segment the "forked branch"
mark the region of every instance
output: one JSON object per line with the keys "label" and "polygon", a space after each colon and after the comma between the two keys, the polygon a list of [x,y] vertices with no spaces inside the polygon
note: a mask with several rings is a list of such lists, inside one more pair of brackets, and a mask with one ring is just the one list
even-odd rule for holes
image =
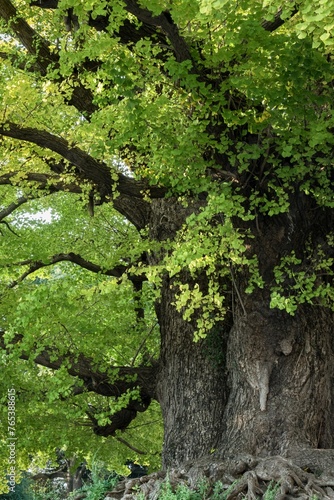
{"label": "forked branch", "polygon": [[[68,141],[47,131],[29,127],[21,127],[13,122],[0,125],[0,135],[32,143],[44,148],[46,148],[58,154],[76,168],[76,174],[79,179],[88,181],[98,186],[102,201],[107,196],[113,196],[113,187],[111,177],[111,169],[105,163],[97,161],[84,151],[77,147],[72,147]],[[160,198],[164,196],[167,191],[163,188],[148,185],[148,183],[130,178],[121,173],[117,173],[118,179],[115,183],[119,193],[140,198],[144,197],[143,190],[152,198]]]}
{"label": "forked branch", "polygon": [[[119,265],[107,270],[104,269],[100,266],[84,259],[79,255],[71,252],[69,253],[61,253],[55,255],[47,262],[28,260],[19,262],[12,265],[25,266],[29,266],[27,270],[16,280],[9,285],[9,288],[13,288],[23,281],[26,277],[40,269],[62,262],[71,262],[81,267],[94,273],[100,273],[104,275],[119,278],[128,271],[128,267],[124,265]],[[135,283],[139,283],[145,280],[144,275],[128,275],[129,280]]]}
{"label": "forked branch", "polygon": [[[86,391],[94,392],[103,396],[112,397],[118,397],[138,387],[143,398],[154,399],[156,396],[156,370],[155,366],[142,366],[138,367],[116,366],[110,366],[108,372],[103,372],[98,369],[93,359],[87,357],[82,354],[76,355],[72,353],[62,354],[54,347],[46,347],[42,348],[37,341],[34,346],[29,346],[29,351],[24,351],[24,336],[17,333],[14,337],[7,341],[5,340],[6,334],[5,330],[0,330],[0,349],[8,353],[13,349],[22,347],[19,355],[22,360],[33,360],[36,364],[56,371],[65,365],[68,374],[82,381]],[[134,404],[139,412],[142,403],[139,400]]]}
{"label": "forked branch", "polygon": [[[47,74],[49,69],[55,69],[59,68],[59,57],[55,52],[51,52],[48,41],[41,36],[23,19],[19,16],[17,11],[13,4],[8,0],[0,0],[0,15],[16,38],[26,49],[28,53],[34,57],[34,62],[30,69],[37,71],[44,76]],[[90,117],[97,108],[93,102],[93,96],[90,90],[81,85],[80,81],[76,81],[76,85],[73,88],[72,96],[69,100],[69,104],[74,106],[87,117]],[[58,83],[63,80],[57,75]]]}
{"label": "forked branch", "polygon": [[[137,0],[125,0],[125,10],[135,16],[140,23],[133,23],[127,19],[124,19],[123,24],[115,34],[119,39],[121,43],[125,44],[131,48],[131,45],[137,42],[141,39],[152,39],[155,43],[158,41],[167,47],[169,43],[171,48],[174,52],[177,62],[182,62],[186,60],[192,60],[189,48],[185,40],[180,34],[177,26],[167,10],[158,15],[153,15],[151,11],[141,6]],[[109,25],[109,18],[112,7],[110,6],[108,12],[104,15],[95,16],[94,18],[90,16],[88,21],[89,25],[100,31],[106,31]],[[59,0],[36,0],[31,2],[31,5],[42,8],[54,9],[58,8]]]}

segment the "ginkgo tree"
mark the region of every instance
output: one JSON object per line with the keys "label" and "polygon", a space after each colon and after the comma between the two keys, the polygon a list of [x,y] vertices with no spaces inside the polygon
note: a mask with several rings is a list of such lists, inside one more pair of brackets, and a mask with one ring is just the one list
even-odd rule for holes
{"label": "ginkgo tree", "polygon": [[[229,479],[255,468],[253,476],[245,475],[244,484],[254,496],[254,480],[290,475],[299,485],[308,480],[303,470],[326,474],[313,491],[323,493],[333,467],[334,406],[333,267],[334,250],[333,135],[333,1],[195,0],[54,0],[18,1],[0,0],[1,28],[1,195],[2,351],[5,389],[13,377],[20,404],[28,406],[20,418],[50,441],[50,435],[26,416],[37,412],[46,418],[89,423],[84,432],[125,441],[138,450],[141,444],[121,437],[135,427],[138,416],[148,423],[157,402],[161,408],[164,433],[161,462],[164,468],[193,463],[211,454],[211,462],[223,460]],[[291,477],[283,491],[294,490]],[[47,212],[51,220],[40,219]]]}
{"label": "ginkgo tree", "polygon": [[[2,377],[1,388],[2,408],[1,437],[3,441],[1,470],[5,471],[8,466],[8,446],[14,426],[16,445],[16,463],[17,480],[21,470],[44,468],[47,461],[56,460],[55,449],[61,448],[67,457],[80,463],[84,459],[91,463],[102,459],[110,468],[126,475],[125,459],[139,457],[154,468],[160,467],[161,417],[157,403],[149,405],[150,397],[143,393],[139,394],[135,380],[140,366],[158,355],[157,324],[152,305],[154,294],[147,286],[140,294],[134,292],[131,281],[122,276],[122,265],[117,279],[109,271],[83,258],[83,246],[90,245],[91,259],[97,260],[106,252],[104,264],[108,265],[111,247],[115,257],[123,255],[119,238],[127,235],[127,240],[135,239],[134,229],[107,206],[91,220],[80,198],[73,202],[65,193],[56,198],[51,213],[47,209],[46,199],[35,199],[28,209],[18,211],[3,230],[3,244],[1,248],[3,295],[2,310],[2,348],[14,342],[19,350],[1,354]],[[9,425],[8,396],[15,390],[15,426]],[[98,235],[103,227],[112,235],[107,250],[103,249]],[[66,251],[69,247],[82,254],[58,253],[59,249]],[[123,374],[118,373],[118,367],[123,365]],[[122,386],[116,381],[117,377],[123,379]],[[139,410],[140,415],[129,427]],[[5,487],[6,474],[1,477]],[[24,330],[24,340],[18,338]],[[47,247],[39,245],[42,239]],[[75,366],[68,367],[75,360]]]}

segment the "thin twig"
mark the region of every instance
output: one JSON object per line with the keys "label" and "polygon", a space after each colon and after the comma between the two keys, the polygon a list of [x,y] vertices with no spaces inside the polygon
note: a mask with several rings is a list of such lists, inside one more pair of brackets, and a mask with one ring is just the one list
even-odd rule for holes
{"label": "thin twig", "polygon": [[[15,236],[20,237],[10,226],[7,221],[1,220],[0,223],[5,224],[8,230],[15,235]],[[3,232],[1,231],[0,231],[1,233]]]}
{"label": "thin twig", "polygon": [[232,280],[233,285],[237,295],[240,302],[240,304],[243,310],[244,315],[247,316],[247,313],[243,302],[239,291],[237,286],[235,280],[232,268],[232,266],[230,263],[230,272]]}
{"label": "thin twig", "polygon": [[123,438],[117,437],[116,436],[116,440],[123,444],[129,448],[133,451],[137,453],[142,455],[146,455],[147,453],[147,452],[140,450],[137,448],[136,448],[129,443],[125,440]]}
{"label": "thin twig", "polygon": [[147,340],[152,333],[154,329],[158,323],[158,321],[156,321],[151,328],[148,333],[144,338],[140,345],[139,346],[134,356],[132,361],[131,366],[134,366],[135,361],[137,358],[141,350],[145,344]]}

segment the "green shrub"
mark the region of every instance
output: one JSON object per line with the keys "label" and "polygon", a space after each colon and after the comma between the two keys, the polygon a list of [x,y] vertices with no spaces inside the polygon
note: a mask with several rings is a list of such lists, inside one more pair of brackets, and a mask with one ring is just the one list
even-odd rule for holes
{"label": "green shrub", "polygon": [[81,489],[74,492],[68,497],[69,499],[74,498],[80,493],[85,493],[87,500],[103,500],[107,491],[114,488],[119,480],[119,476],[112,472],[107,471],[100,462],[97,462],[92,465],[91,478],[91,482],[84,485]]}

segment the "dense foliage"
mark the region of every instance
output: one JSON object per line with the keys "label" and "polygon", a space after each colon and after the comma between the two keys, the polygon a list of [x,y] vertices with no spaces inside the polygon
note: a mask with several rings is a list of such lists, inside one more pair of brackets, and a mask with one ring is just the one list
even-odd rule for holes
{"label": "dense foliage", "polygon": [[[147,389],[160,356],[159,322],[154,307],[166,276],[173,280],[174,302],[170,305],[194,326],[194,340],[200,343],[235,312],[236,303],[244,310],[244,295],[268,287],[271,307],[294,315],[302,303],[333,310],[334,235],[333,230],[333,160],[334,134],[333,1],[199,0],[39,0],[0,0],[0,95],[1,101],[0,142],[1,412],[0,470],[6,469],[8,460],[8,389],[16,389],[16,470],[28,468],[32,456],[36,466],[44,463],[58,446],[71,456],[103,459],[118,472],[130,455],[156,468],[160,465],[161,420],[156,391]],[[270,275],[261,264],[261,246],[272,221],[278,221],[274,242],[284,250],[270,262]],[[152,215],[159,203],[173,204],[181,219],[172,221],[170,214],[159,216],[158,224]],[[299,228],[299,218],[305,213],[310,222]],[[214,345],[213,359],[221,358]]]}

